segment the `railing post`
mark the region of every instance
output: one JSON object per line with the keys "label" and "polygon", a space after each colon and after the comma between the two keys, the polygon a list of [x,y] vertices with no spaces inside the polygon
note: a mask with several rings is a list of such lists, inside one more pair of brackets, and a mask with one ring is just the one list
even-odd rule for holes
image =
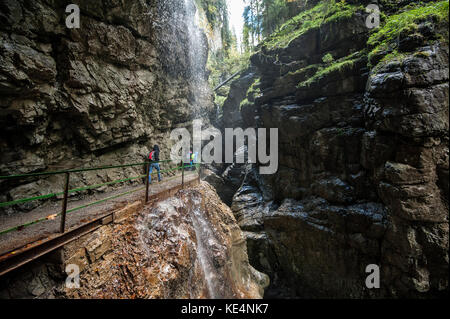
{"label": "railing post", "polygon": [[148,161],[146,165],[145,164],[146,170],[146,180],[145,184],[146,186],[145,199],[145,204],[149,203],[148,202],[149,192],[149,174],[150,164]]}
{"label": "railing post", "polygon": [[184,170],[185,166],[184,159],[181,164],[182,164],[182,187],[184,190]]}
{"label": "railing post", "polygon": [[64,195],[62,208],[61,217],[60,232],[62,233],[66,232],[65,231],[66,214],[67,208],[68,193],[69,187],[69,176],[70,176],[69,172],[66,172],[65,175],[65,182]]}
{"label": "railing post", "polygon": [[202,166],[200,162],[199,164],[198,169],[198,180],[199,184],[201,181],[201,170]]}

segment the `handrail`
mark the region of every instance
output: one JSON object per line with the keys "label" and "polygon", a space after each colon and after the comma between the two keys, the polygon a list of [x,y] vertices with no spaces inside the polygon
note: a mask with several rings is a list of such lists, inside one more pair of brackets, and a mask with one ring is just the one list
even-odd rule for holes
{"label": "handrail", "polygon": [[[127,181],[129,181],[141,178],[146,178],[146,187],[141,188],[116,195],[97,201],[67,210],[65,205],[62,212],[44,217],[34,221],[12,227],[8,229],[0,231],[0,236],[15,230],[20,230],[24,228],[43,221],[54,219],[58,216],[62,216],[62,232],[64,232],[65,214],[113,199],[133,193],[147,188],[146,193],[146,201],[148,197],[148,174],[125,179],[121,179],[101,184],[91,185],[70,190],[66,187],[66,191],[62,192],[21,199],[13,201],[0,203],[0,207],[4,207],[22,203],[35,200],[52,198],[64,194],[64,201],[67,201],[67,194],[92,189],[98,188],[102,186],[115,184]],[[119,168],[135,166],[147,165],[147,173],[150,164],[155,163],[173,162],[170,160],[165,160],[167,161],[149,162],[141,164],[129,164],[123,165],[84,169],[78,169],[56,172],[48,172],[41,175],[49,175],[63,173],[80,172],[84,171],[99,170],[110,168]],[[162,173],[174,171],[182,169],[183,173],[182,184],[184,184],[184,169],[191,167],[200,167],[200,163],[186,165],[184,162],[183,165],[174,168],[158,171]],[[156,174],[159,172],[155,171],[150,174]],[[19,178],[16,174],[15,178]],[[29,174],[25,174],[24,175],[29,176]],[[69,183],[67,179],[66,184]]]}
{"label": "handrail", "polygon": [[[14,226],[8,229],[1,231],[0,230],[0,235],[2,235],[10,232],[16,230],[22,229],[29,226],[39,223],[46,220],[50,220],[55,218],[61,215],[62,214],[61,212],[56,214],[41,218],[34,221],[30,222],[20,225]],[[94,202],[67,210],[67,214],[68,213],[84,208],[113,199],[126,195],[145,189],[142,186],[141,188],[120,194],[113,196]]]}
{"label": "handrail", "polygon": [[[20,199],[12,201],[6,202],[0,202],[0,207],[5,207],[23,203],[36,200],[53,198],[64,194],[64,192],[57,193],[53,193],[27,198]],[[81,191],[93,189],[98,188],[104,186],[111,185],[119,183],[138,179],[146,177],[146,175],[139,176],[125,179],[121,179],[104,183],[68,190],[68,193],[73,193]],[[160,170],[160,173],[164,173],[178,170],[182,169],[181,165],[180,167],[172,168],[173,169]],[[157,171],[150,173],[153,175],[157,173]],[[190,166],[184,166],[187,167],[192,167]]]}
{"label": "handrail", "polygon": [[220,88],[226,84],[238,75],[244,71],[242,70],[239,71],[235,73],[226,80],[221,83],[216,87],[215,87],[213,91],[217,91]]}
{"label": "handrail", "polygon": [[[2,176],[0,176],[0,180],[5,179],[21,178],[26,177],[37,176],[56,175],[60,174],[80,172],[100,170],[119,168],[131,167],[136,166],[143,166],[148,164],[149,162],[145,162],[143,163],[126,164],[122,165],[110,166],[96,167],[92,168],[72,169],[64,170],[49,172],[34,173],[22,174]],[[165,160],[163,161],[154,161],[150,162],[151,163],[159,163],[172,162],[172,160]]]}

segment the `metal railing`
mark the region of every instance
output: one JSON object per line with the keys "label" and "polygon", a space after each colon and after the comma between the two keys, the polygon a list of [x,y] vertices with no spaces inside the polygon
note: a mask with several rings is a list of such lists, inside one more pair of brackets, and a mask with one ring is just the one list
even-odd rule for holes
{"label": "metal railing", "polygon": [[[37,200],[48,199],[63,195],[61,211],[57,213],[23,224],[14,226],[4,230],[0,230],[0,235],[2,235],[17,230],[21,230],[29,226],[48,220],[52,220],[61,215],[60,224],[60,232],[64,234],[66,223],[66,215],[72,212],[111,200],[131,194],[145,189],[145,204],[148,204],[149,194],[149,189],[150,165],[156,163],[169,163],[174,161],[168,160],[162,161],[127,164],[121,165],[88,168],[61,170],[50,172],[46,172],[0,176],[0,180],[10,180],[31,177],[35,177],[65,174],[64,190],[61,192],[19,199],[0,203],[0,207],[7,207]],[[146,175],[142,175],[124,179],[120,179],[104,183],[86,186],[73,189],[69,189],[70,174],[73,173],[132,167],[139,167],[145,166],[146,171]],[[145,187],[143,187],[112,196],[96,201],[73,208],[67,210],[67,206],[69,194],[116,184],[135,180],[145,178]],[[201,168],[201,164],[197,163],[193,164],[180,163],[177,167],[158,171],[161,173],[173,172],[182,170],[181,178],[182,178],[181,184],[184,188],[185,176],[185,171],[187,168],[198,167],[198,177],[200,180]],[[168,179],[169,180],[179,177],[178,175]],[[151,175],[158,173],[156,169]]]}

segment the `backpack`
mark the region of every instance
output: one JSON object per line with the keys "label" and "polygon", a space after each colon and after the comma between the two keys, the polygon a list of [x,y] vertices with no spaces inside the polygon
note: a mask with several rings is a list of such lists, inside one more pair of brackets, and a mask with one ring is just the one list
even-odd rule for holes
{"label": "backpack", "polygon": [[155,151],[151,151],[148,158],[150,161],[154,161],[154,155]]}

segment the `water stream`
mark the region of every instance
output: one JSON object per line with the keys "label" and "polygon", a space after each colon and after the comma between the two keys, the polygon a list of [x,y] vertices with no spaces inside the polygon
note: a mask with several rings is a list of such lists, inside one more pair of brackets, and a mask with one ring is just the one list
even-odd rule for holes
{"label": "water stream", "polygon": [[[185,274],[183,278],[189,282],[190,296],[198,296],[203,287],[207,289],[205,296],[210,299],[223,298],[224,294],[223,288],[226,281],[223,266],[223,260],[226,255],[226,247],[222,245],[215,234],[217,230],[208,219],[205,212],[201,208],[201,198],[196,196],[190,198],[189,202],[184,202],[177,198],[173,198],[158,203],[156,207],[149,210],[137,224],[143,248],[149,258],[148,262],[155,265],[158,279],[162,286],[168,287],[165,283],[169,282],[175,269],[173,265],[182,263],[183,255],[182,245],[186,244],[191,247],[189,255],[190,263],[187,267],[190,274]],[[169,294],[165,294],[166,299],[171,296]],[[199,277],[204,279],[199,281]],[[203,281],[205,286],[201,285]]]}
{"label": "water stream", "polygon": [[190,89],[192,96],[192,109],[193,115],[192,119],[199,119],[205,116],[204,110],[205,96],[208,95],[208,85],[206,73],[206,64],[208,56],[208,41],[204,32],[201,27],[199,12],[198,8],[193,0],[184,0],[187,20],[185,21],[186,25],[188,40],[188,53],[189,63],[190,85]]}
{"label": "water stream", "polygon": [[[145,219],[140,226],[142,240],[148,256],[155,256],[155,251],[148,249],[157,241],[161,242],[162,247],[168,247],[179,248],[177,242],[187,241],[191,240],[196,249],[196,263],[199,267],[205,282],[209,298],[224,298],[224,293],[221,288],[224,282],[224,276],[219,270],[218,262],[223,254],[224,247],[219,243],[214,234],[214,229],[202,210],[200,198],[193,198],[191,207],[187,208],[190,214],[184,215],[180,214],[180,201],[170,200],[159,204],[159,209],[147,215]],[[173,10],[167,18],[178,24],[185,26],[185,32],[183,36],[187,37],[186,53],[188,70],[183,73],[188,76],[190,94],[189,99],[191,107],[191,120],[206,118],[207,103],[211,103],[206,71],[206,63],[208,56],[208,40],[201,26],[199,12],[194,0],[185,0],[179,3],[170,2],[166,4]],[[170,271],[170,264],[166,264],[160,270],[159,279],[163,284]],[[190,238],[187,234],[189,228],[188,224],[190,224],[195,233],[195,238]],[[191,272],[188,279],[190,282],[195,274]],[[201,283],[193,281],[192,286]],[[167,241],[161,239],[167,237]]]}
{"label": "water stream", "polygon": [[[206,93],[206,89],[208,84],[205,74],[205,67],[207,56],[205,58],[204,53],[207,52],[207,40],[200,26],[201,26],[198,8],[193,0],[184,0],[188,20],[186,21],[189,40],[189,60],[191,79],[190,84],[194,102],[193,109],[194,116],[193,119],[198,119],[204,116],[202,113],[202,96]],[[219,287],[220,275],[217,271],[217,268],[214,264],[214,252],[212,251],[214,247],[220,247],[211,229],[211,225],[205,217],[203,212],[200,208],[200,202],[195,199],[193,208],[190,215],[193,227],[196,235],[197,259],[203,271],[210,299],[223,298]]]}
{"label": "water stream", "polygon": [[220,291],[219,283],[220,281],[220,275],[214,265],[214,258],[212,248],[219,246],[211,230],[211,226],[198,206],[196,205],[192,212],[191,217],[192,224],[196,234],[197,250],[197,259],[203,271],[206,282],[209,295],[209,298],[214,299],[219,299],[223,297]]}

